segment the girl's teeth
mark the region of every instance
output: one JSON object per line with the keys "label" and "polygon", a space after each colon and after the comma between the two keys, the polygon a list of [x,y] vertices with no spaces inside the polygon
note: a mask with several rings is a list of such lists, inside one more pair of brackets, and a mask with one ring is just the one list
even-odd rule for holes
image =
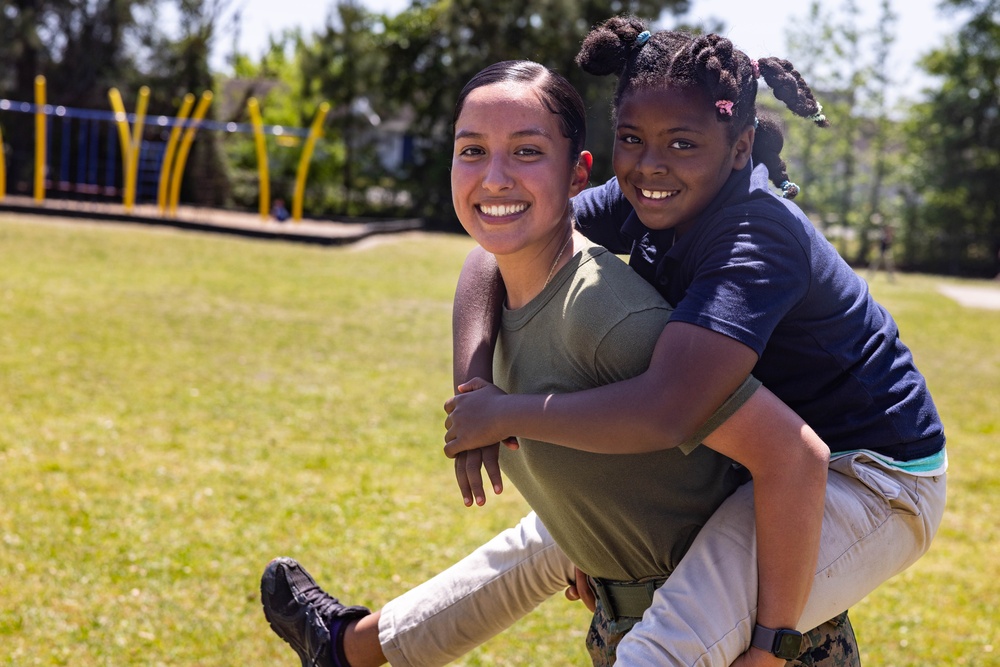
{"label": "girl's teeth", "polygon": [[641,190],[644,197],[656,200],[668,198],[668,197],[672,196],[672,193],[667,191],[663,191]]}

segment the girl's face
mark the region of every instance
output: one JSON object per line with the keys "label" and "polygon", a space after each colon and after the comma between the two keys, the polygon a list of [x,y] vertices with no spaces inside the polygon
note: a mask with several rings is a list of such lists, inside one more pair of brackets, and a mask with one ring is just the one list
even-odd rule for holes
{"label": "girl's face", "polygon": [[719,121],[713,101],[698,90],[669,87],[665,89],[637,90],[627,94],[619,103],[613,166],[620,186],[643,224],[652,230],[674,229],[679,235],[689,230],[696,216],[710,204],[732,172],[745,166],[750,156],[753,142],[753,128],[747,128],[733,143],[728,136],[728,124]]}
{"label": "girl's face", "polygon": [[528,248],[542,249],[554,237],[566,235],[570,217],[569,198],[586,186],[589,175],[589,153],[583,152],[575,165],[569,161],[570,140],[563,136],[558,116],[547,109],[535,87],[521,83],[496,83],[476,89],[467,96],[456,124],[451,178],[454,209],[463,227],[484,249],[500,257]]}

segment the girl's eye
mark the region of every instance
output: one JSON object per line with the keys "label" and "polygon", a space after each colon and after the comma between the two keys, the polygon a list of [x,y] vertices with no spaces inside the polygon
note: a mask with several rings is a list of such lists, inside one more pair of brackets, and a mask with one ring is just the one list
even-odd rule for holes
{"label": "girl's eye", "polygon": [[694,148],[693,144],[687,141],[678,139],[680,140],[676,140],[670,144],[670,147],[683,150]]}
{"label": "girl's eye", "polygon": [[479,156],[485,153],[483,151],[481,148],[474,146],[468,146],[461,149],[457,154],[461,156],[472,157]]}
{"label": "girl's eye", "polygon": [[626,144],[640,144],[642,140],[634,135],[621,135],[618,140]]}
{"label": "girl's eye", "polygon": [[531,147],[523,147],[525,148],[520,148],[515,151],[515,155],[525,157],[532,157],[539,156],[543,154],[539,149]]}

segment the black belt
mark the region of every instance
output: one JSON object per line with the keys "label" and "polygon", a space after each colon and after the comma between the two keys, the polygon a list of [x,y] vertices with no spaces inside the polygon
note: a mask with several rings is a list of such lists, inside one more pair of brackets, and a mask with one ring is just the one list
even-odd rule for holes
{"label": "black belt", "polygon": [[611,621],[617,621],[624,618],[641,618],[646,609],[651,605],[655,591],[666,581],[666,577],[658,577],[642,581],[626,582],[613,581],[590,577],[591,586],[605,613]]}

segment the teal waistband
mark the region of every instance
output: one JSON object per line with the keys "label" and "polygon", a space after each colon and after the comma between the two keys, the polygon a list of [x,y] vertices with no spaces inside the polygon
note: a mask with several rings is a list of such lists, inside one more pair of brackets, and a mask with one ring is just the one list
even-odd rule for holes
{"label": "teal waistband", "polygon": [[946,448],[943,448],[936,453],[922,458],[905,461],[901,461],[865,449],[839,452],[832,454],[831,459],[835,459],[854,454],[864,454],[885,467],[917,476],[931,476],[941,474],[947,469],[948,464]]}

